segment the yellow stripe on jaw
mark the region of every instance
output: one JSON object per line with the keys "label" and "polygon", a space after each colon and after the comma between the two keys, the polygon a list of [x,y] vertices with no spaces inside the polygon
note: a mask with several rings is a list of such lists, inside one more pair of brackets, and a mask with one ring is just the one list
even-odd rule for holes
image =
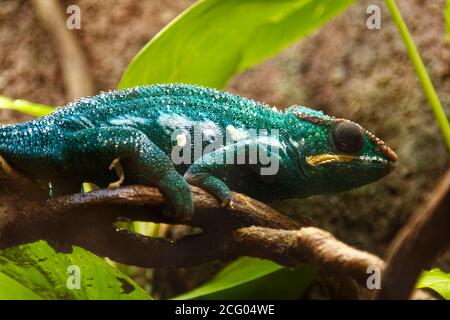
{"label": "yellow stripe on jaw", "polygon": [[318,155],[310,156],[306,157],[306,159],[307,163],[312,166],[316,166],[328,163],[337,162],[348,162],[353,160],[354,158],[353,156],[341,154],[342,155],[328,154],[322,154]]}

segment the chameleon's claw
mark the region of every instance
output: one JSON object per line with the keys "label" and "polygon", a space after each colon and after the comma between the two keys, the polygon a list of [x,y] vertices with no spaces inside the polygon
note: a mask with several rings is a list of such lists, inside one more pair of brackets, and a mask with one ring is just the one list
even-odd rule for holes
{"label": "chameleon's claw", "polygon": [[229,208],[233,209],[234,208],[234,204],[233,197],[230,197],[232,196],[226,198],[220,203],[220,207],[223,208]]}
{"label": "chameleon's claw", "polygon": [[113,160],[109,167],[109,170],[115,170],[116,173],[119,178],[120,179],[116,181],[109,184],[108,187],[109,188],[119,188],[124,181],[125,175],[124,177],[124,172],[123,168],[120,163],[120,158],[117,158]]}
{"label": "chameleon's claw", "polygon": [[192,196],[189,186],[182,176],[175,172],[171,172],[159,181],[159,187],[167,201],[170,205],[167,209],[163,211],[164,215],[168,217],[183,220],[187,220],[191,219],[194,213],[194,207],[193,203]]}
{"label": "chameleon's claw", "polygon": [[212,195],[219,200],[221,208],[233,208],[233,197],[230,190],[226,184],[221,180],[214,176],[212,176],[206,173],[197,173],[188,171],[184,176],[186,180],[191,184],[199,187],[203,189]]}

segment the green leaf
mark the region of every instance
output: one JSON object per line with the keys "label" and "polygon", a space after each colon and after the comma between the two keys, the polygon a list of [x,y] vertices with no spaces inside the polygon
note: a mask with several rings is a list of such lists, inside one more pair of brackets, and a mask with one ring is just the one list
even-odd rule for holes
{"label": "green leaf", "polygon": [[0,300],[38,300],[42,299],[41,297],[23,285],[19,282],[8,276],[0,272]]}
{"label": "green leaf", "polygon": [[53,112],[57,108],[41,104],[30,102],[25,100],[17,99],[17,100],[4,97],[0,96],[0,109],[9,109],[18,111],[24,113],[39,117],[47,114]]}
{"label": "green leaf", "polygon": [[450,273],[445,273],[439,269],[436,268],[429,271],[423,271],[416,285],[417,288],[429,288],[435,291],[447,300],[450,300]]}
{"label": "green leaf", "polygon": [[450,42],[450,0],[447,0],[446,8],[445,8],[444,12],[445,28],[446,36],[446,40],[449,44]]}
{"label": "green leaf", "polygon": [[271,261],[247,257],[243,257],[231,263],[218,273],[214,278],[203,285],[191,291],[178,296],[172,299],[180,300],[193,299],[297,299],[301,297],[303,293],[313,280],[315,272],[311,266],[307,265],[291,270],[283,267]]}
{"label": "green leaf", "polygon": [[[78,247],[73,247],[73,252],[69,254],[57,253],[44,240],[31,244],[10,248],[0,251],[0,299],[112,299],[116,300],[135,299],[152,299],[147,293],[128,277],[110,265],[104,260]],[[80,272],[80,288],[69,289],[67,283],[73,284],[73,273],[68,272],[69,266],[76,266]]]}
{"label": "green leaf", "polygon": [[130,64],[120,82],[119,88],[123,88],[150,84],[179,82],[202,85],[219,88],[223,87],[232,76],[276,54],[296,41],[304,37],[334,17],[354,2],[353,0],[200,0],[177,17],[150,41],[137,55]]}
{"label": "green leaf", "polygon": [[390,12],[404,43],[405,47],[420,83],[437,122],[440,127],[443,136],[449,150],[450,150],[450,123],[441,102],[428,73],[415,43],[399,9],[395,1],[396,0],[385,0],[385,4]]}

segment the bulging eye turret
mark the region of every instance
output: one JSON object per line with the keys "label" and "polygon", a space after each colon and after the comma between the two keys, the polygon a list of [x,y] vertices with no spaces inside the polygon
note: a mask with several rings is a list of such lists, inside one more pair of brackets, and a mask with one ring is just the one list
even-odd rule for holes
{"label": "bulging eye turret", "polygon": [[362,148],[364,144],[364,134],[362,128],[358,125],[349,121],[342,121],[335,125],[332,131],[332,141],[337,150],[344,153],[353,154],[359,152]]}

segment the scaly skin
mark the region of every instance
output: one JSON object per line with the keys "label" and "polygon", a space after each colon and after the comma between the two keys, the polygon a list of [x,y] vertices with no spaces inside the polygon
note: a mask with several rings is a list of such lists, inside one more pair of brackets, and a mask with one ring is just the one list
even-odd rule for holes
{"label": "scaly skin", "polygon": [[[23,123],[0,127],[0,153],[12,166],[38,179],[51,182],[55,194],[78,192],[82,182],[93,182],[104,188],[117,179],[115,172],[109,168],[114,159],[118,159],[124,171],[124,184],[156,185],[168,199],[172,207],[171,213],[182,218],[189,218],[194,210],[187,182],[201,187],[213,194],[224,204],[229,204],[231,200],[230,190],[240,192],[267,203],[274,200],[347,190],[372,182],[386,175],[393,169],[396,158],[395,153],[380,140],[356,124],[347,120],[334,118],[305,107],[294,106],[282,112],[263,104],[224,92],[201,87],[185,85],[156,85],[103,93],[96,96],[85,98],[61,108],[49,115]],[[187,144],[194,155],[193,136],[196,129],[205,136],[203,147],[219,140],[220,135],[233,138],[232,145],[204,154],[192,164],[174,164],[171,157],[175,145],[181,147]],[[260,163],[248,164],[229,164],[218,161],[219,157],[247,154],[252,146],[269,152],[280,165],[275,175],[261,175],[261,168],[268,167]],[[278,130],[278,137],[250,136],[248,129]]]}

